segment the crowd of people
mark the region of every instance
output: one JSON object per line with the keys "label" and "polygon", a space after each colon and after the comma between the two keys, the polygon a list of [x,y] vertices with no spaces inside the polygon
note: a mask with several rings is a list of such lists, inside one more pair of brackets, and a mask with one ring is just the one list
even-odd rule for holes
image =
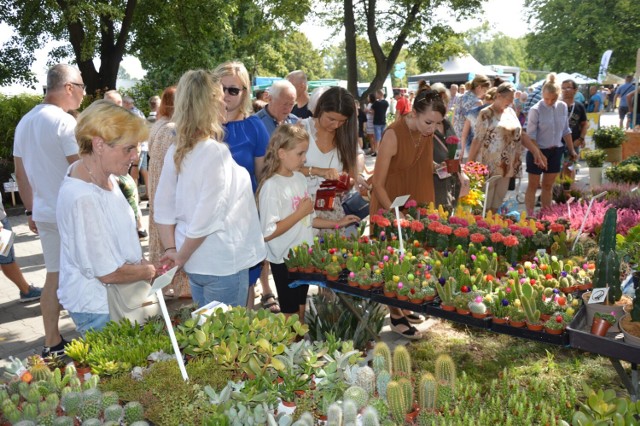
{"label": "crowd of people", "polygon": [[[363,193],[370,191],[370,214],[389,208],[395,197],[408,194],[419,203],[436,202],[451,210],[456,206],[464,177],[460,168],[443,173],[450,137],[460,140],[457,157],[486,164],[495,180],[485,202],[490,211],[501,207],[511,180],[521,174],[524,149],[529,183],[526,193],[526,209],[532,214],[538,186],[542,188],[541,201],[543,208],[551,204],[551,188],[565,161],[575,161],[587,129],[586,107],[576,99],[577,85],[571,79],[559,83],[551,73],[538,94],[517,91],[513,84],[478,75],[465,86],[421,83],[415,93],[394,93],[395,120],[387,127],[389,103],[383,90],[372,93],[362,105],[345,88],[332,87],[309,93],[305,72],[297,70],[273,84],[267,93],[254,93],[244,64],[234,61],[221,64],[213,71],[188,70],[177,83],[149,100],[151,113],[147,118],[136,108],[132,99],[112,90],[73,117],[85,95],[82,74],[73,66],[57,65],[48,71],[45,100],[22,118],[16,130],[14,150],[16,176],[31,230],[40,236],[47,273],[43,291],[26,283],[12,254],[0,260],[4,272],[20,289],[23,300],[40,298],[46,337],[43,356],[61,352],[66,342],[57,329],[60,307],[67,309],[79,332],[102,328],[109,319],[108,287],[150,280],[174,265],[180,269],[171,286],[175,296],[190,297],[201,307],[213,301],[252,307],[256,285],[260,280],[263,307],[277,313],[303,316],[308,286],[288,287],[291,282],[284,264],[290,249],[329,229],[342,228],[346,234],[354,233],[360,217],[346,212],[340,191],[332,199],[333,208],[322,208],[316,196],[323,182],[344,179]],[[420,338],[414,325],[424,319],[410,311],[390,308],[392,330],[408,338]],[[148,236],[140,221],[138,184],[141,177],[149,203],[149,260],[144,258],[139,241]],[[621,125],[635,87],[619,86]],[[376,158],[372,178],[365,179],[365,154]],[[269,286],[269,273],[273,276],[278,298]],[[596,94],[588,104],[598,109]]]}

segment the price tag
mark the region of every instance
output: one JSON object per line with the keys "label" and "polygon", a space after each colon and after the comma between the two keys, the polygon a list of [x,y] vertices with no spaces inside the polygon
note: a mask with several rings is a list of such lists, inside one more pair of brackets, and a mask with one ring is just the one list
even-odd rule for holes
{"label": "price tag", "polygon": [[391,204],[389,209],[392,209],[398,207],[403,207],[408,200],[410,196],[411,195],[403,195],[405,196],[400,196],[396,198],[395,199],[392,204]]}
{"label": "price tag", "polygon": [[602,303],[606,300],[606,298],[609,290],[609,286],[605,288],[599,288],[593,289],[593,290],[590,297],[587,304]]}

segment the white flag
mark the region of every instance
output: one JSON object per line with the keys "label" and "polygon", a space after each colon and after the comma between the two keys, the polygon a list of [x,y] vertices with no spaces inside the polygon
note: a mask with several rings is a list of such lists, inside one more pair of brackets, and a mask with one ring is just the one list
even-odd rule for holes
{"label": "white flag", "polygon": [[612,52],[612,50],[609,50],[605,51],[602,57],[599,71],[597,80],[600,84],[604,80],[607,74],[608,65],[609,63]]}

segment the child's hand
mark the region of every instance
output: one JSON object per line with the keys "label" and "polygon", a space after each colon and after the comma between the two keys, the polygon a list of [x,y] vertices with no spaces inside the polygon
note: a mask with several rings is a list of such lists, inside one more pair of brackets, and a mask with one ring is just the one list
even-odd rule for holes
{"label": "child's hand", "polygon": [[314,212],[314,203],[311,198],[307,196],[301,199],[298,206],[296,210],[298,213],[299,211],[303,218],[304,217]]}
{"label": "child's hand", "polygon": [[357,216],[353,215],[347,215],[341,219],[336,223],[340,227],[345,227],[354,223],[359,223],[361,219]]}

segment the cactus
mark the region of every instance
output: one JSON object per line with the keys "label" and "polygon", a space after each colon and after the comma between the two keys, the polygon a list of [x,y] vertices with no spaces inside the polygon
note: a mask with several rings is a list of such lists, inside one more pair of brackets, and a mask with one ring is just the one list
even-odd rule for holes
{"label": "cactus", "polygon": [[37,363],[30,367],[29,370],[35,382],[40,381],[47,381],[52,377],[52,373],[48,366],[42,362],[41,363]]}
{"label": "cactus", "polygon": [[[384,361],[384,369],[391,373],[392,373],[392,357],[390,349],[388,345],[384,342],[381,341],[376,343],[374,347],[373,352],[374,362],[376,357],[381,356]],[[375,370],[376,374],[379,374],[379,370]],[[375,363],[373,368],[375,369]]]}
{"label": "cactus", "polygon": [[412,412],[414,396],[412,383],[407,377],[403,377],[398,380],[398,382],[401,387],[403,394],[403,399],[405,404],[404,408],[406,413]]}
{"label": "cactus", "polygon": [[149,423],[143,420],[141,420],[135,422],[128,426],[149,426]]}
{"label": "cactus", "polygon": [[361,422],[362,426],[379,426],[378,414],[374,407],[367,406],[364,411],[361,418]]}
{"label": "cactus", "polygon": [[605,214],[599,238],[599,250],[596,261],[596,267],[593,282],[594,288],[600,288],[609,287],[607,298],[609,304],[613,304],[621,298],[622,294],[620,276],[620,263],[616,251],[616,232],[617,212],[615,208],[609,208]]}
{"label": "cactus", "polygon": [[384,370],[378,374],[376,381],[376,385],[378,394],[381,399],[386,399],[387,391],[387,386],[391,380],[391,376],[388,371]]}
{"label": "cactus", "polygon": [[11,404],[12,405],[3,406],[3,414],[6,419],[12,424],[18,423],[22,417],[21,413],[15,405]]}
{"label": "cactus", "polygon": [[36,420],[37,426],[53,426],[54,420],[56,419],[56,415],[55,408],[46,407],[44,410],[40,410],[40,414]]}
{"label": "cactus", "polygon": [[409,377],[411,373],[411,360],[410,355],[406,347],[402,345],[397,345],[393,353],[393,370],[395,375],[400,376]]}
{"label": "cactus", "polygon": [[101,426],[102,424],[102,423],[99,419],[95,418],[90,418],[82,422],[82,426]]}
{"label": "cactus", "polygon": [[120,422],[109,421],[105,421],[103,424],[103,426],[120,426]]}
{"label": "cactus", "polygon": [[366,406],[368,399],[368,393],[364,388],[355,385],[350,387],[345,391],[343,396],[344,400],[352,400],[356,404],[358,411]]}
{"label": "cactus", "polygon": [[314,418],[312,414],[308,412],[304,412],[300,417],[298,421],[297,421],[291,426],[314,426],[315,422]]}
{"label": "cactus", "polygon": [[72,417],[76,416],[79,412],[80,406],[82,399],[80,394],[76,392],[69,392],[62,396],[61,405],[63,409],[68,415]]}
{"label": "cactus", "polygon": [[93,418],[97,418],[102,410],[102,395],[101,391],[96,388],[84,390],[81,396],[82,400],[80,408],[80,415],[83,420]]}
{"label": "cactus", "polygon": [[130,424],[143,419],[144,415],[144,411],[143,407],[139,402],[135,401],[131,401],[125,405],[124,410],[124,416],[126,424]]}
{"label": "cactus", "polygon": [[30,420],[23,420],[13,424],[15,425],[13,426],[36,426],[36,424],[34,421]]}
{"label": "cactus", "polygon": [[535,324],[539,322],[540,318],[540,312],[537,308],[536,302],[538,298],[538,294],[529,283],[521,284],[517,279],[513,285],[516,295],[521,303],[528,323]]}
{"label": "cactus", "polygon": [[38,408],[36,404],[31,402],[26,402],[22,407],[22,415],[23,419],[27,420],[31,420],[35,421],[38,415]]}
{"label": "cactus", "polygon": [[37,386],[33,385],[32,385],[29,390],[25,399],[29,402],[32,403],[36,404],[42,399],[39,390]]}
{"label": "cactus", "polygon": [[116,404],[116,405],[119,404],[119,398],[117,392],[113,391],[103,392],[102,398],[103,406],[106,407]]}
{"label": "cactus", "polygon": [[25,399],[27,399],[30,389],[30,387],[28,383],[20,381],[18,385],[18,392],[21,397]]}
{"label": "cactus", "polygon": [[395,421],[401,424],[404,424],[405,412],[405,404],[403,391],[401,385],[395,381],[391,381],[387,387],[387,402],[393,417]]}
{"label": "cactus", "polygon": [[445,354],[441,354],[436,358],[435,365],[435,376],[440,386],[445,386],[450,387],[452,391],[455,389],[456,379],[456,370],[455,363],[450,356]]}
{"label": "cactus", "polygon": [[469,302],[469,308],[472,313],[483,315],[487,313],[487,308],[483,301],[481,300],[479,301],[476,300]]}
{"label": "cactus", "polygon": [[369,396],[372,396],[375,390],[375,383],[376,377],[373,369],[367,366],[364,366],[357,371],[356,379],[355,384],[361,387],[366,391]]}
{"label": "cactus", "polygon": [[377,376],[381,371],[385,371],[386,369],[386,363],[385,358],[381,355],[374,355],[372,360],[372,364],[374,372]]}
{"label": "cactus", "polygon": [[358,412],[358,408],[355,402],[347,398],[343,403],[342,412],[343,410],[343,424],[346,425],[352,424],[355,425]]}
{"label": "cactus", "polygon": [[66,416],[63,416],[56,418],[53,423],[54,426],[74,426],[74,420],[70,417]]}
{"label": "cactus", "polygon": [[421,378],[419,384],[418,393],[418,397],[419,403],[421,410],[433,411],[436,407],[437,395],[437,382],[435,377],[431,373],[427,372]]}
{"label": "cactus", "polygon": [[332,403],[329,407],[327,411],[327,426],[342,426],[342,410],[341,406],[337,403]]}
{"label": "cactus", "polygon": [[453,304],[454,290],[455,279],[453,278],[446,279],[441,278],[435,282],[437,293],[440,298],[442,303],[450,306]]}
{"label": "cactus", "polygon": [[124,412],[122,407],[117,404],[113,404],[108,406],[104,409],[104,419],[107,421],[111,421],[118,422],[120,421],[122,417]]}

